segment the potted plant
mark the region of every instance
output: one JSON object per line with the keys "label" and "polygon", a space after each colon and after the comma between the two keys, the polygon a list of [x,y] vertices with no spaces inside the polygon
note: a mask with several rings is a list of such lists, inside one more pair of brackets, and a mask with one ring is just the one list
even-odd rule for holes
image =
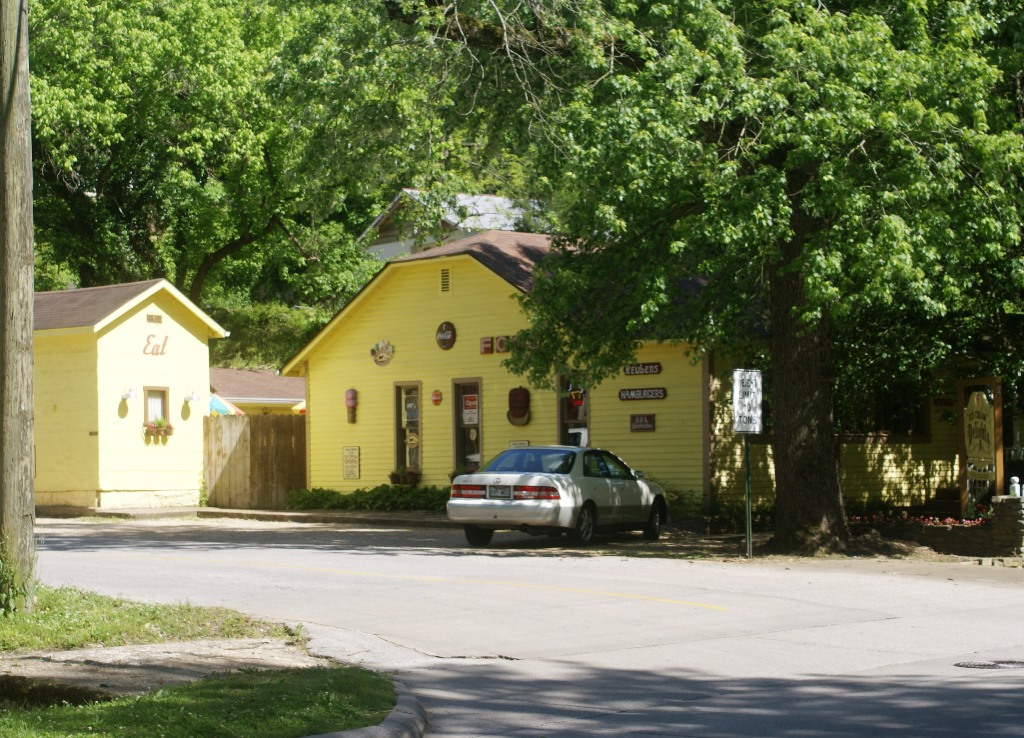
{"label": "potted plant", "polygon": [[405,477],[405,482],[411,486],[415,486],[420,482],[421,472],[418,470],[407,470]]}
{"label": "potted plant", "polygon": [[392,485],[404,484],[406,476],[406,471],[405,467],[400,467],[396,470],[392,471],[389,475],[389,479]]}

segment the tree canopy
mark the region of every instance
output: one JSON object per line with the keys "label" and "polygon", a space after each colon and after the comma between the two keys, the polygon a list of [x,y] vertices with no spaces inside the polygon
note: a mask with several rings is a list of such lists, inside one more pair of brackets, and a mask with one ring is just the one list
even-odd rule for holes
{"label": "tree canopy", "polygon": [[786,546],[846,537],[838,477],[836,395],[861,400],[870,387],[910,375],[918,378],[958,360],[979,358],[979,340],[1017,335],[1023,272],[1021,244],[1021,139],[996,92],[1002,79],[988,41],[1003,29],[983,4],[970,2],[834,3],[682,0],[674,3],[590,7],[595,34],[573,28],[574,47],[558,60],[590,72],[565,85],[537,71],[533,82],[558,85],[561,104],[540,113],[548,144],[538,165],[549,190],[563,194],[564,248],[524,302],[532,325],[520,336],[510,366],[541,383],[562,372],[595,382],[617,371],[643,339],[683,340],[745,359],[761,354],[769,370],[777,493],[777,541]]}

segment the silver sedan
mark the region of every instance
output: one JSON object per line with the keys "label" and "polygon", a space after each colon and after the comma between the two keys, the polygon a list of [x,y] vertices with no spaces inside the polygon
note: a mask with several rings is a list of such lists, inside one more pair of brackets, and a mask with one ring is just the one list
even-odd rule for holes
{"label": "silver sedan", "polygon": [[509,448],[475,472],[455,477],[446,510],[450,520],[463,524],[467,540],[472,546],[483,547],[489,544],[495,530],[518,530],[532,534],[558,534],[566,532],[578,544],[589,544],[597,530],[642,530],[647,540],[657,540],[669,514],[663,489],[633,470],[614,454],[599,448],[563,446]]}

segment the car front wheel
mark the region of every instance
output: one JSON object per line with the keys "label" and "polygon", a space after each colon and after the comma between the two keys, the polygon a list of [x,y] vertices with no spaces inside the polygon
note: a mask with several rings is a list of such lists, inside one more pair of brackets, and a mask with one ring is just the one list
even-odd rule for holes
{"label": "car front wheel", "polygon": [[580,545],[586,545],[592,542],[596,527],[596,514],[592,504],[586,504],[580,511],[578,516],[576,525],[570,533],[570,537],[573,543]]}
{"label": "car front wheel", "polygon": [[464,531],[467,541],[471,546],[483,548],[488,546],[492,539],[494,531],[489,529],[485,529],[474,525],[465,525]]}

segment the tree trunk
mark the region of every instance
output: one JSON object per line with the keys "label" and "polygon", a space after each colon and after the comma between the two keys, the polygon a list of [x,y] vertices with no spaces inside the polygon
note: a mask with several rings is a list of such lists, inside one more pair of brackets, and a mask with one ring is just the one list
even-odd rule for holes
{"label": "tree trunk", "polygon": [[16,601],[12,604],[19,609],[30,610],[33,602],[34,539],[33,406],[32,342],[33,338],[33,239],[28,46],[27,0],[11,0],[4,3],[0,19],[0,82],[3,86],[2,131],[0,138],[0,217],[2,265],[0,269],[0,366],[0,443],[2,450],[0,469],[0,552],[4,557],[5,579],[10,565],[12,577],[0,583]]}
{"label": "tree trunk", "polygon": [[772,442],[776,481],[775,547],[782,550],[833,548],[847,541],[848,533],[839,482],[838,446],[835,439],[833,420],[833,393],[834,377],[830,324],[827,313],[806,323],[799,318],[805,303],[803,276],[798,266],[805,239],[799,234],[782,247],[782,259],[772,272],[770,294],[770,320],[772,364]]}

